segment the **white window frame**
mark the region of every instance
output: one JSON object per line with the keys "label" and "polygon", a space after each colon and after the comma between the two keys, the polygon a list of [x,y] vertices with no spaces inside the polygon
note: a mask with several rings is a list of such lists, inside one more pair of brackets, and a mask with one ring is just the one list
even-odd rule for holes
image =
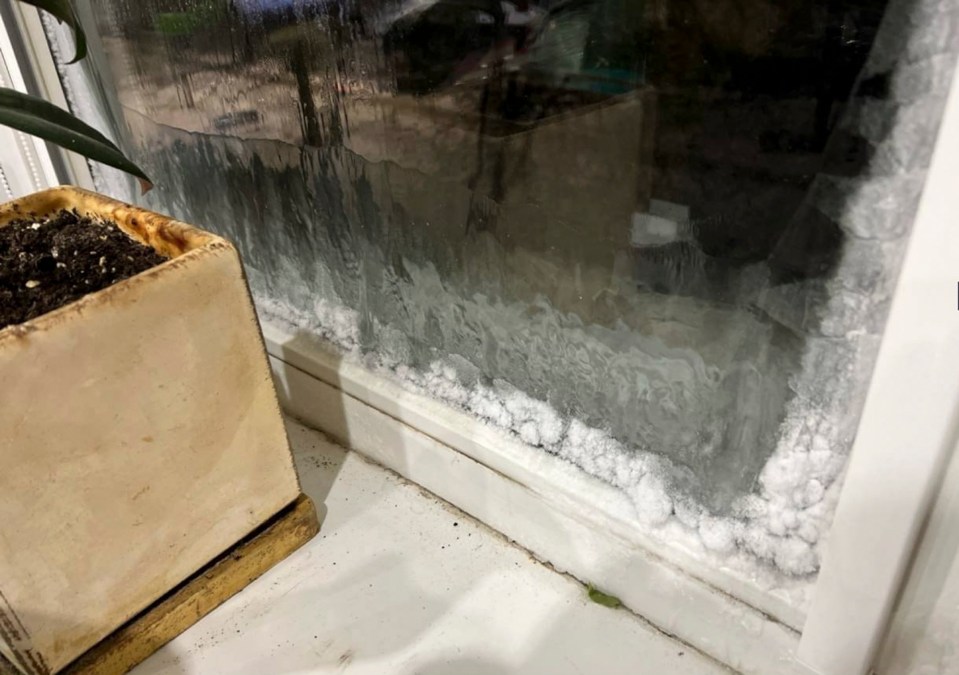
{"label": "white window frame", "polygon": [[920,204],[911,233],[835,516],[797,655],[798,659],[820,675],[860,675],[869,672],[886,630],[893,604],[902,588],[904,571],[915,550],[919,531],[929,511],[940,477],[959,433],[959,68],[956,69]]}
{"label": "white window frame", "polygon": [[[39,12],[36,8],[17,2],[8,2],[0,10],[0,85],[41,97],[66,110],[68,105],[51,51],[47,42]],[[71,184],[93,190],[93,180],[86,158],[23,133],[0,126],[0,164],[4,169],[9,186],[10,196],[18,196],[60,184]]]}
{"label": "white window frame", "polygon": [[[48,150],[45,144],[37,139],[21,132],[0,126],[0,168],[1,174],[0,199],[11,199],[56,184],[57,176]],[[24,70],[21,66],[22,59],[17,56],[13,41],[17,36],[16,32],[8,30],[7,23],[14,19],[12,12],[2,12],[0,16],[0,86],[24,92],[28,91]]]}

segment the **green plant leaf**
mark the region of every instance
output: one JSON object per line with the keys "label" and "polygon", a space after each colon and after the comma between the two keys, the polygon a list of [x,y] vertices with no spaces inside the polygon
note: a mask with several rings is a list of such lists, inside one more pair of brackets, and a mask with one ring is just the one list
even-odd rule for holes
{"label": "green plant leaf", "polygon": [[70,0],[21,0],[21,2],[34,6],[51,14],[61,22],[65,23],[73,29],[76,37],[76,50],[74,58],[69,63],[74,63],[86,57],[86,40],[85,35]]}
{"label": "green plant leaf", "polygon": [[622,607],[622,601],[617,597],[600,591],[591,584],[589,584],[587,588],[588,596],[590,600],[598,604],[614,609]]}
{"label": "green plant leaf", "polygon": [[152,183],[139,167],[125,157],[118,147],[97,130],[81,121],[66,111],[42,99],[6,88],[0,88],[0,123],[51,142],[93,160],[122,170],[139,178],[141,188],[144,193],[152,187]]}

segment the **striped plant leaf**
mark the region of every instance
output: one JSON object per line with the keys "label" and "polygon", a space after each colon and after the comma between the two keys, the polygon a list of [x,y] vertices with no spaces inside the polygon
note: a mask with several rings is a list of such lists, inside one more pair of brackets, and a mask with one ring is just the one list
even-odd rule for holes
{"label": "striped plant leaf", "polygon": [[153,185],[143,171],[123,155],[119,148],[97,130],[78,119],[66,111],[42,99],[10,89],[0,88],[0,124],[16,129],[51,142],[93,160],[122,170],[138,178],[141,188],[145,193]]}

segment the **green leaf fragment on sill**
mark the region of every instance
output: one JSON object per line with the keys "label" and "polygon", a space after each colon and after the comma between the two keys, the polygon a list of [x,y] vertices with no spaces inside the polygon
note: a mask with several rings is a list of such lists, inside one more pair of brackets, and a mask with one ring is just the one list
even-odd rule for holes
{"label": "green leaf fragment on sill", "polygon": [[615,609],[622,607],[623,603],[618,597],[600,591],[591,584],[589,584],[587,588],[589,598],[592,601],[603,606]]}

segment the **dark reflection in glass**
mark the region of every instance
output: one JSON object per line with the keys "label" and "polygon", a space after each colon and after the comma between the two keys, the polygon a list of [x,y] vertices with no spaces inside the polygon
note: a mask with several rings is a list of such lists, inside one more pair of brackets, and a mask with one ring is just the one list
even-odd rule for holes
{"label": "dark reflection in glass", "polygon": [[[857,177],[870,159],[870,146],[840,124],[885,10],[885,0],[542,0],[93,0],[106,61],[118,88],[133,146],[156,180],[158,205],[234,238],[243,250],[255,291],[305,328],[381,357],[381,363],[426,372],[439,361],[466,393],[446,397],[628,490],[631,477],[613,476],[603,462],[567,448],[570,418],[602,430],[630,453],[652,452],[675,503],[691,498],[715,513],[735,513],[794,416],[816,407],[834,415],[838,403],[809,393],[808,341],[823,338],[815,310],[848,242],[836,219],[809,200],[816,175]],[[557,437],[534,415],[471,403],[477,387],[499,392],[518,390],[551,406],[563,421]],[[878,81],[861,85],[862,95],[884,96]],[[829,441],[848,443],[846,431]]]}

